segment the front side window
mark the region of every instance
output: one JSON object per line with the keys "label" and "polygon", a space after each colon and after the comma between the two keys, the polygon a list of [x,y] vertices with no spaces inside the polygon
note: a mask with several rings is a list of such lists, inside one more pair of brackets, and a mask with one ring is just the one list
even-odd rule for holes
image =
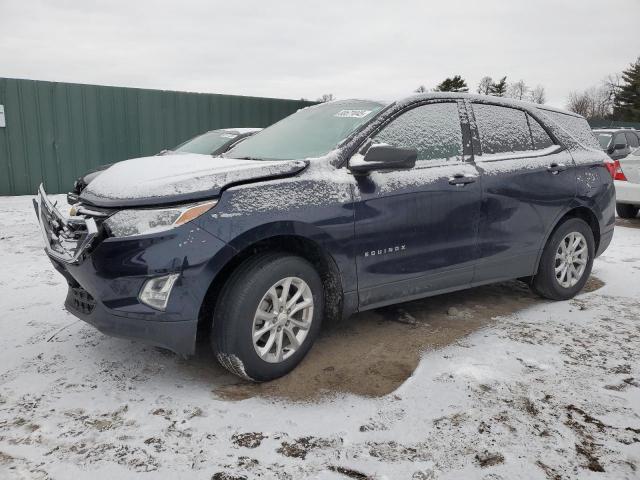
{"label": "front side window", "polygon": [[480,139],[482,154],[496,154],[513,153],[534,150],[533,143],[527,119],[527,114],[523,111],[506,107],[481,104],[474,104],[473,109]]}
{"label": "front side window", "polygon": [[359,127],[372,119],[386,105],[378,102],[354,100],[330,102],[302,109],[273,125],[250,137],[227,152],[224,156],[229,158],[267,160],[286,160],[319,157],[328,153],[336,147]]}
{"label": "front side window", "polygon": [[418,153],[417,161],[459,161],[463,152],[461,127],[457,104],[452,102],[430,104],[417,107],[397,117],[373,138],[374,143],[385,143],[397,147],[416,149]]}

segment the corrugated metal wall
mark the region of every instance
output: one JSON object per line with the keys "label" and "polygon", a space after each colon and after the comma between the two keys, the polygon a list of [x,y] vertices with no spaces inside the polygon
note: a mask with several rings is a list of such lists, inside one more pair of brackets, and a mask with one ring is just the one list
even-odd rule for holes
{"label": "corrugated metal wall", "polygon": [[591,128],[631,128],[640,130],[640,122],[628,122],[608,120],[589,120],[588,122]]}
{"label": "corrugated metal wall", "polygon": [[101,86],[0,78],[0,105],[4,105],[6,127],[0,127],[0,195],[33,194],[42,180],[49,193],[64,193],[70,189],[75,178],[92,167],[125,159],[154,154],[208,130],[227,127],[265,127],[311,103],[304,101]]}

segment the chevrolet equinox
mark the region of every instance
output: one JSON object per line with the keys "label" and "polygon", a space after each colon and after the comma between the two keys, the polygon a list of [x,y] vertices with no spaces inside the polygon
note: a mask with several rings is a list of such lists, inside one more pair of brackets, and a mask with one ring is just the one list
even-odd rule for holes
{"label": "chevrolet equinox", "polygon": [[429,93],[390,103],[361,100],[336,101],[305,108],[252,136],[220,156],[171,155],[118,162],[84,188],[77,203],[64,215],[49,201],[42,185],[34,201],[48,257],[68,282],[66,309],[106,334],[142,340],[185,356],[195,353],[196,339],[206,335],[220,363],[236,375],[259,382],[284,376],[301,361],[317,337],[322,322],[395,303],[511,279],[521,279],[542,297],[561,301],[577,295],[589,277],[594,258],[605,250],[612,239],[615,217],[615,191],[606,156],[583,117],[549,107],[485,96]]}

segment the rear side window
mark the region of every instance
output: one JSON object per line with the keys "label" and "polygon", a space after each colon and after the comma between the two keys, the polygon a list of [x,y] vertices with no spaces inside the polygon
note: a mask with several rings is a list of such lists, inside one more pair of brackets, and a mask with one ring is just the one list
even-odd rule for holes
{"label": "rear side window", "polygon": [[461,127],[457,103],[437,103],[417,107],[397,117],[373,138],[375,143],[386,143],[393,146],[407,148],[415,148],[418,153],[417,161],[456,161],[460,159],[463,152]]}
{"label": "rear side window", "polygon": [[629,147],[634,148],[640,146],[637,135],[631,132],[627,132],[626,134]]}
{"label": "rear side window", "polygon": [[578,142],[587,147],[601,150],[600,142],[597,140],[585,118],[548,110],[544,110],[544,114],[548,116],[574,138]]}
{"label": "rear side window", "polygon": [[529,124],[531,132],[533,147],[535,150],[544,149],[550,147],[554,145],[553,141],[538,121],[531,116],[527,114],[527,117]]}
{"label": "rear side window", "polygon": [[481,144],[482,154],[510,153],[534,150],[526,112],[520,110],[492,105],[474,104],[473,108]]}

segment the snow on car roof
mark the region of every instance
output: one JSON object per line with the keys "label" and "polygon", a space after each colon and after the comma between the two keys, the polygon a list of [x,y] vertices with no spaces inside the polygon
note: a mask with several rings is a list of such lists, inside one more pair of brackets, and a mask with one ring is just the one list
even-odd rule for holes
{"label": "snow on car roof", "polygon": [[475,102],[486,103],[490,103],[512,107],[518,107],[526,109],[540,109],[582,118],[581,116],[573,112],[541,104],[537,104],[530,102],[501,97],[486,95],[472,94],[460,92],[430,92],[428,93],[416,94],[404,98],[394,103],[400,104],[416,102],[416,100],[443,99],[467,99]]}

